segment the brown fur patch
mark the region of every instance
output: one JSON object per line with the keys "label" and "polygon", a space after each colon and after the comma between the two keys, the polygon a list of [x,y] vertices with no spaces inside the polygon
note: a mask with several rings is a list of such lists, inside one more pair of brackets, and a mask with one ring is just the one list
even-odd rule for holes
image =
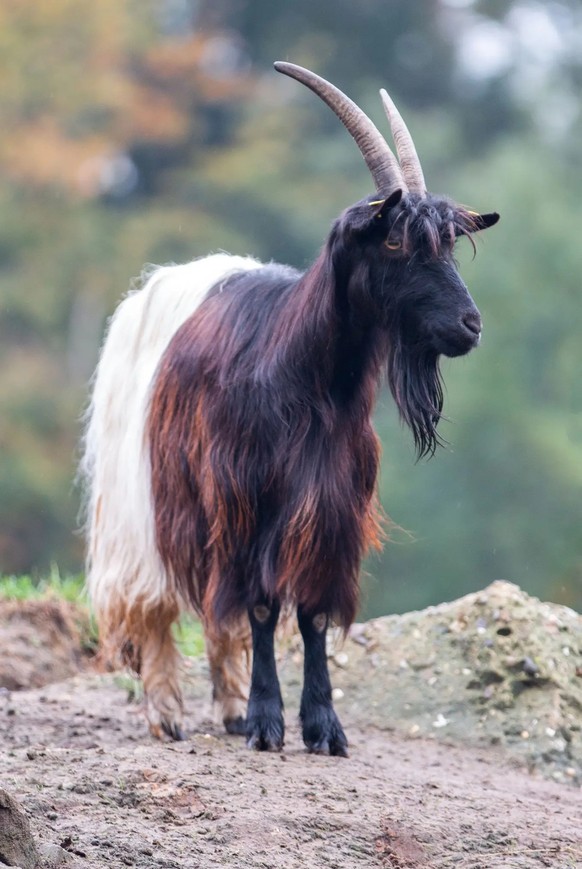
{"label": "brown fur patch", "polygon": [[227,630],[221,630],[211,625],[206,633],[206,649],[209,662],[213,689],[213,699],[220,705],[224,722],[233,721],[239,717],[244,717],[248,697],[252,643],[248,619],[244,616],[239,621],[232,623]]}

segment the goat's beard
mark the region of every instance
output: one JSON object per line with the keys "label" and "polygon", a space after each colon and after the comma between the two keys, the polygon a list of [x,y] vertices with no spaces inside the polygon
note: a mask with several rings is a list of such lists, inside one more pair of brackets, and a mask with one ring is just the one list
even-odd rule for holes
{"label": "goat's beard", "polygon": [[413,435],[418,458],[434,456],[437,446],[444,444],[437,432],[437,425],[442,416],[443,398],[443,387],[438,354],[418,348],[409,347],[396,340],[390,350],[387,369],[388,383],[397,406],[401,420],[409,427]]}

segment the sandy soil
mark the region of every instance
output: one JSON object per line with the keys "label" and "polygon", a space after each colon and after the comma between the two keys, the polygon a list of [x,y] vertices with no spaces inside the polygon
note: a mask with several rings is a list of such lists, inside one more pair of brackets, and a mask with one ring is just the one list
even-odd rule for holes
{"label": "sandy soil", "polygon": [[[229,736],[211,719],[204,662],[192,662],[186,674],[188,741],[159,744],[150,737],[136,703],[128,700],[129,679],[118,675],[83,674],[42,688],[0,693],[0,783],[19,800],[29,816],[37,842],[53,845],[54,864],[67,863],[72,869],[133,866],[208,869],[225,866],[268,869],[384,867],[388,869],[534,869],[545,866],[563,869],[582,868],[582,795],[577,775],[567,778],[549,751],[546,768],[527,761],[500,738],[450,745],[457,731],[434,725],[453,718],[455,707],[444,692],[426,719],[413,707],[414,724],[398,725],[399,715],[384,686],[379,692],[378,669],[390,668],[375,640],[379,624],[367,628],[369,650],[359,641],[337,655],[342,667],[331,664],[335,683],[343,685],[344,696],[336,703],[350,742],[349,759],[310,756],[304,752],[297,725],[297,652],[291,643],[281,667],[287,711],[287,742],[281,755],[248,752],[240,738]],[[428,709],[434,674],[423,659],[421,669],[396,663],[392,669],[397,679],[423,676]],[[518,692],[516,697],[556,698],[541,684],[539,690]],[[576,620],[558,635],[562,648],[566,634],[572,647]],[[473,656],[469,615],[462,646]],[[473,697],[475,676],[462,675]],[[576,745],[578,723],[572,718],[572,747]],[[368,668],[367,692],[362,688],[364,662]],[[475,707],[481,709],[491,699],[489,690]],[[576,766],[578,756],[573,748],[567,763]],[[381,626],[383,635],[390,636],[390,624]],[[492,720],[499,726],[500,703]],[[363,706],[366,694],[371,698],[369,710]],[[458,648],[459,631],[450,633]],[[500,644],[509,640],[504,629]],[[384,701],[383,718],[377,712]]]}
{"label": "sandy soil", "polygon": [[23,803],[38,841],[55,843],[74,856],[73,866],[94,867],[255,867],[265,869],[388,867],[392,869],[485,869],[519,867],[582,867],[581,796],[579,790],[537,778],[507,764],[492,751],[453,748],[431,740],[407,740],[370,728],[360,728],[343,716],[350,739],[349,760],[305,755],[292,714],[288,720],[288,736],[284,754],[258,754],[246,750],[241,740],[221,733],[198,706],[187,709],[192,732],[187,743],[159,744],[150,739],[141,716],[112,677],[82,677],[40,690],[21,692],[4,701],[1,743],[3,785]]}

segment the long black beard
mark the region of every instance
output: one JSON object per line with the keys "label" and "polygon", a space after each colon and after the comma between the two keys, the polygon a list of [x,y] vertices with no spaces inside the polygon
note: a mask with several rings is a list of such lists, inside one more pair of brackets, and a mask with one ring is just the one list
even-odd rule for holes
{"label": "long black beard", "polygon": [[442,416],[443,398],[443,384],[439,364],[439,356],[433,353],[422,352],[395,342],[389,353],[387,374],[390,389],[399,411],[400,418],[410,429],[413,435],[418,460],[424,457],[432,457],[438,446],[442,446],[444,442],[437,433],[437,425]]}

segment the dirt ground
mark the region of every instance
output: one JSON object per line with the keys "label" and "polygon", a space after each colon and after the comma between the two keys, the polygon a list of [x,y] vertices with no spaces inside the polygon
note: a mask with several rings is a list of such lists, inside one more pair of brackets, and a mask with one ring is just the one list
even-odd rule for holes
{"label": "dirt ground", "polygon": [[90,635],[90,621],[86,609],[69,602],[50,597],[39,600],[0,600],[0,687],[10,691],[42,686],[46,684],[63,680],[78,673],[90,656],[92,643]]}
{"label": "dirt ground", "polygon": [[[578,740],[582,711],[557,674],[564,662],[558,660],[551,679],[545,675],[549,663],[524,652],[525,665],[517,667],[515,645],[520,623],[506,606],[500,610],[495,595],[515,588],[492,590],[485,601],[474,598],[431,610],[429,636],[434,661],[416,644],[416,659],[403,636],[391,664],[387,649],[393,646],[395,631],[414,637],[420,622],[412,616],[378,620],[358,629],[341,651],[329,650],[338,711],[350,742],[349,759],[310,756],[303,751],[296,719],[300,664],[293,640],[282,653],[280,667],[287,712],[286,748],[280,755],[248,752],[240,738],[225,735],[211,717],[204,661],[190,662],[185,674],[189,739],[182,743],[157,743],[150,737],[137,705],[127,699],[132,684],[125,676],[85,673],[46,687],[0,693],[0,784],[19,800],[29,816],[37,842],[61,846],[56,858],[73,869],[129,866],[210,869],[225,866],[271,869],[383,867],[387,869],[523,869],[582,867],[582,793],[580,788]],[[568,647],[566,674],[577,691],[578,615],[540,609],[542,619],[558,620],[556,637],[561,650]],[[448,643],[456,652],[466,698],[436,691],[439,680],[451,681],[454,667],[446,665]],[[499,662],[491,662],[474,643],[490,635],[501,638],[484,650],[502,646]],[[516,700],[506,727],[499,724],[510,693]],[[406,680],[415,681],[426,703],[415,705]],[[436,644],[437,626],[447,623],[446,643]],[[534,721],[540,723],[540,744],[523,753],[536,734]],[[469,732],[460,737],[462,719]],[[520,706],[530,696],[535,706]],[[518,611],[526,598],[514,599]]]}

